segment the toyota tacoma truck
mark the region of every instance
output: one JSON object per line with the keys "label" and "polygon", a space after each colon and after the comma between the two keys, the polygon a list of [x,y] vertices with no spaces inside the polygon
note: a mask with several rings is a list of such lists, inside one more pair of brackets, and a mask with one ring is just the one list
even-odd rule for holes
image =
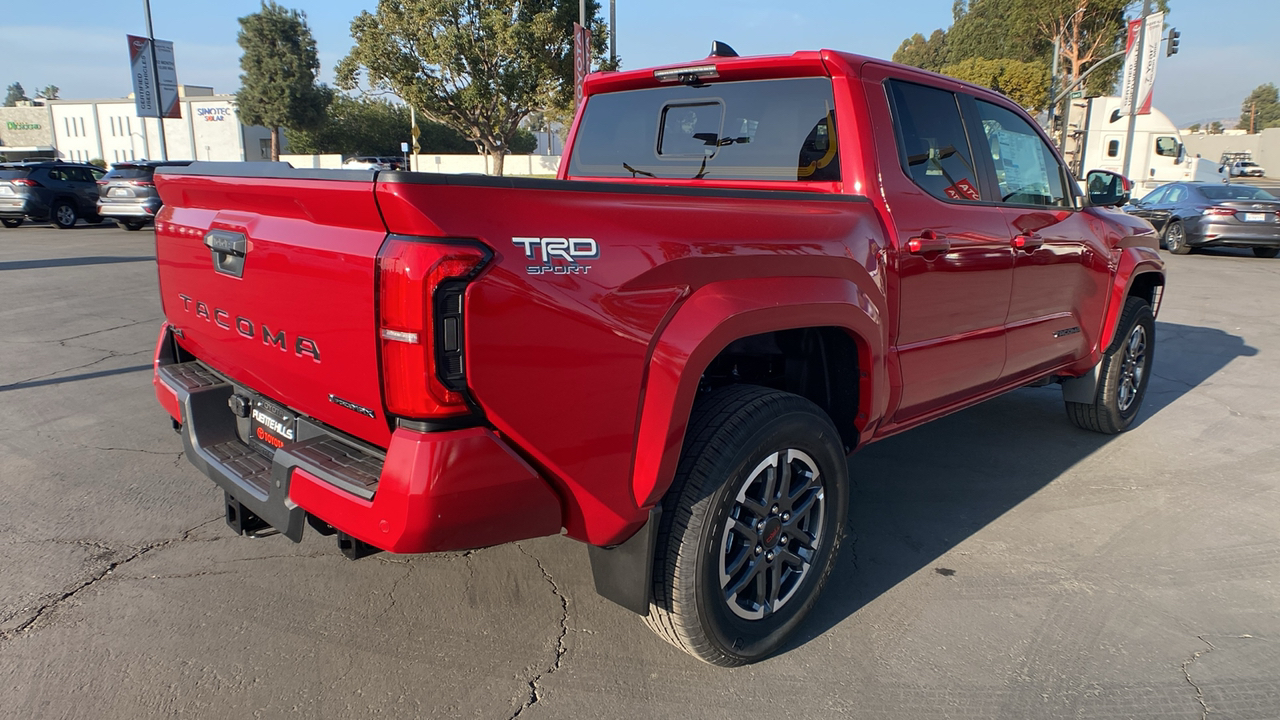
{"label": "toyota tacoma truck", "polygon": [[702,660],[723,666],[750,663],[773,653],[811,610],[834,565],[849,500],[848,456],[865,445],[1019,387],[1061,383],[1069,421],[1087,430],[1117,434],[1135,422],[1152,369],[1156,312],[1166,280],[1152,227],[1119,211],[1129,186],[1118,174],[1090,173],[1082,191],[1043,132],[1014,102],[990,90],[890,62],[827,50],[772,57],[738,57],[723,47],[707,59],[683,65],[589,76],[557,179],[525,179],[371,170],[304,170],[277,163],[196,163],[155,175],[164,206],[156,219],[157,261],[165,321],[156,348],[153,386],[183,439],[187,458],[224,490],[226,521],[239,533],[274,530],[297,542],[306,529],[334,535],[345,554],[452,552],[560,533],[587,545],[597,592],[642,616],[661,637]]}

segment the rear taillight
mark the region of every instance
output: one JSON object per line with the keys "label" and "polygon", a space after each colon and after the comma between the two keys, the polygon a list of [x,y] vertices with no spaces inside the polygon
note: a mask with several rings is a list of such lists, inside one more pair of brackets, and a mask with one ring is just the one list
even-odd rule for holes
{"label": "rear taillight", "polygon": [[1206,215],[1223,216],[1231,216],[1235,215],[1236,211],[1234,208],[1226,207],[1211,207],[1204,211]]}
{"label": "rear taillight", "polygon": [[445,418],[464,414],[468,411],[465,393],[465,362],[463,354],[463,298],[466,282],[481,270],[490,257],[488,249],[479,244],[463,241],[416,238],[392,235],[383,245],[378,256],[379,303],[378,308],[384,399],[389,414],[412,419]]}
{"label": "rear taillight", "polygon": [[140,187],[155,187],[154,181],[148,180],[135,180],[130,183]]}
{"label": "rear taillight", "polygon": [[39,182],[26,178],[15,178],[10,180],[12,184],[20,186],[33,187],[43,187]]}

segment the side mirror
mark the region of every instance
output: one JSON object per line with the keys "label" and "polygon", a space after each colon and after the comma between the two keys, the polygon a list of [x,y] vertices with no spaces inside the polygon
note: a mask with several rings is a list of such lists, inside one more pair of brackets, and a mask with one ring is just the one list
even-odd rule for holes
{"label": "side mirror", "polygon": [[1132,186],[1128,180],[1118,173],[1102,170],[1093,170],[1086,175],[1086,182],[1088,202],[1089,206],[1116,207],[1124,206],[1129,200]]}
{"label": "side mirror", "polygon": [[1180,143],[1178,144],[1177,157],[1175,163],[1180,165],[1186,158],[1187,154],[1186,149],[1184,144]]}

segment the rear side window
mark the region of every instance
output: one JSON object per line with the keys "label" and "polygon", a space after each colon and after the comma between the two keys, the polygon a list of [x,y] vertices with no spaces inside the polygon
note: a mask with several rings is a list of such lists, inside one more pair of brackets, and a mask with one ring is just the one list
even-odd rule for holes
{"label": "rear side window", "polygon": [[31,172],[26,169],[0,169],[0,180],[8,180],[18,178],[25,178]]}
{"label": "rear side window", "polygon": [[150,179],[154,173],[154,168],[146,167],[117,167],[109,171],[106,177],[109,179]]}
{"label": "rear side window", "polygon": [[681,85],[597,95],[588,100],[571,155],[569,174],[580,177],[643,177],[669,179],[808,181],[835,181],[840,179],[832,85],[828,77],[716,83],[698,88]]}
{"label": "rear side window", "polygon": [[901,163],[908,176],[921,188],[935,197],[946,200],[978,201],[982,200],[968,140],[955,95],[940,89],[899,81],[888,81],[888,89],[893,107]]}

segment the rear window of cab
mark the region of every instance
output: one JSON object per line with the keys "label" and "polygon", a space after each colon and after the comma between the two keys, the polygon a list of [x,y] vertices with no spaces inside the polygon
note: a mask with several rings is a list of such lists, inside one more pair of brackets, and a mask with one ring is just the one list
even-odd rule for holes
{"label": "rear window of cab", "polygon": [[796,181],[837,181],[840,177],[832,85],[829,78],[786,79],[714,83],[698,87],[679,85],[596,95],[589,98],[572,149],[568,174],[573,177]]}

